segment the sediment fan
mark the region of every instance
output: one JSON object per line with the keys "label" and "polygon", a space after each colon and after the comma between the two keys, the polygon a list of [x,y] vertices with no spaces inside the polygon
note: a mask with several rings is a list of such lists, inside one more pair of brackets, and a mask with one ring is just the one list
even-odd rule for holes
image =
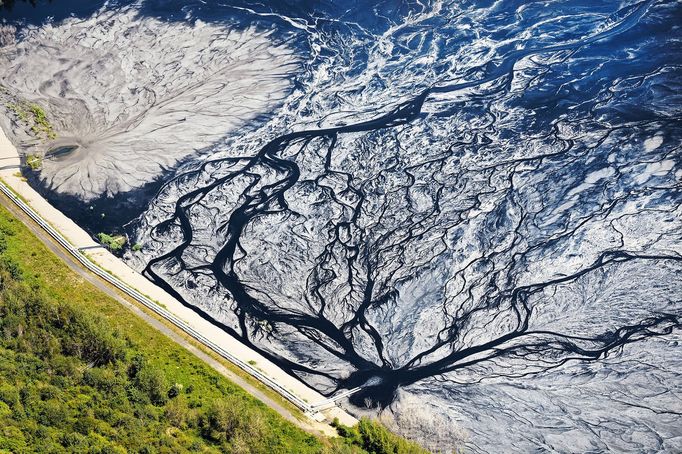
{"label": "sediment fan", "polygon": [[[81,147],[45,164],[45,176],[65,191],[81,194],[128,190],[208,144],[208,153],[188,163],[164,184],[146,211],[132,225],[132,242],[143,244],[142,250],[125,258],[145,275],[312,386],[329,395],[360,387],[345,404],[354,412],[393,413],[400,429],[441,449],[463,446],[481,452],[585,451],[680,451],[680,318],[682,314],[682,169],[682,118],[679,2],[548,2],[436,2],[396,6],[394,2],[373,2],[339,11],[332,5],[300,3],[296,11],[252,4],[236,9],[246,22],[271,23],[274,31],[247,28],[226,32],[215,52],[200,50],[225,24],[160,23],[127,10],[99,12],[79,34],[73,21],[32,30],[16,44],[14,62],[23,61],[23,50],[54,55],[39,42],[61,36],[79,39],[95,64],[65,75],[74,99],[63,104],[93,125],[73,136],[94,138],[111,149],[64,174],[90,146],[84,138],[71,141]],[[116,60],[122,71],[79,92],[72,82],[105,62],[108,41],[125,42],[127,29],[148,49],[168,49],[156,36],[177,44],[188,41],[188,50],[159,58],[157,66],[145,67],[143,51]],[[226,48],[249,48],[245,61],[266,61],[242,96],[257,94],[260,104],[235,121],[230,89],[233,70]],[[9,72],[19,90],[59,99],[57,85],[21,85],[27,77],[17,66]],[[145,88],[120,98],[129,74],[138,74]],[[87,168],[101,165],[110,177],[89,179]],[[149,162],[127,153],[150,149]],[[213,73],[192,69],[205,58]],[[70,174],[84,180],[85,187],[71,186]],[[252,122],[258,108],[269,115]],[[225,5],[207,5],[217,13]],[[428,432],[431,422],[442,431]],[[101,99],[115,100],[104,108]]]}
{"label": "sediment fan", "polygon": [[[264,143],[255,132],[192,170],[169,181],[139,222],[137,237],[148,244],[138,269],[308,382],[329,394],[360,386],[350,400],[357,408],[387,406],[400,416],[415,410],[414,401],[470,432],[472,449],[534,450],[550,438],[553,449],[570,450],[579,436],[582,449],[668,449],[676,443],[670,431],[677,418],[674,390],[680,387],[680,376],[667,364],[679,364],[681,270],[679,172],[680,102],[661,94],[675,91],[679,57],[666,50],[676,5],[643,2],[607,12],[577,14],[564,4],[565,14],[524,6],[501,15],[495,8],[443,6],[416,13],[374,35],[347,22],[346,38],[312,31],[310,41],[331,53],[310,66],[336,69],[307,73],[305,93],[285,104],[282,123],[306,124]],[[618,63],[632,53],[659,57],[640,60],[640,65]],[[505,40],[480,32],[506,29]],[[599,435],[587,429],[599,419]],[[349,65],[361,51],[366,61]]]}
{"label": "sediment fan", "polygon": [[[71,150],[46,161],[40,174],[45,185],[58,193],[73,195],[84,201],[131,191],[153,181],[185,159],[238,129],[253,127],[283,99],[290,89],[289,73],[296,67],[297,58],[287,46],[273,40],[272,33],[253,26],[171,22],[141,16],[134,6],[121,9],[103,9],[88,19],[71,18],[58,23],[28,29],[17,43],[3,47],[0,52],[0,76],[9,93],[28,102],[37,103],[50,113],[57,139],[34,143],[30,152],[49,155],[66,148]],[[26,141],[20,130],[12,128],[16,141]]]}

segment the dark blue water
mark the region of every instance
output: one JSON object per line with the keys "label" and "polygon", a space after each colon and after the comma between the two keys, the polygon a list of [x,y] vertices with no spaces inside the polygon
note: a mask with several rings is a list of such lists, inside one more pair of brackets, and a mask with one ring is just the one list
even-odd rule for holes
{"label": "dark blue water", "polygon": [[157,179],[158,193],[140,198],[141,213],[127,228],[144,249],[126,258],[146,276],[325,395],[361,386],[345,405],[353,412],[391,415],[398,429],[441,449],[463,446],[473,451],[646,452],[682,450],[680,327],[682,312],[682,170],[681,11],[679,2],[357,2],[192,3],[144,2],[134,8],[138,22],[235,30],[270,30],[269,40],[291,51],[297,62],[288,69],[286,95],[241,127],[225,126],[225,135],[198,154],[189,154]]}

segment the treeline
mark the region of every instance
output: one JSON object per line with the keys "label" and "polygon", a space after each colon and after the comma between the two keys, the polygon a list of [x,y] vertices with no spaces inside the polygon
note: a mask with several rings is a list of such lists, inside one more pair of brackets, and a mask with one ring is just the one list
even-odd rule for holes
{"label": "treeline", "polygon": [[380,425],[364,419],[355,429],[338,425],[341,438],[333,439],[313,436],[298,428],[227,380],[184,349],[150,328],[139,318],[77,276],[44,247],[25,227],[0,207],[0,452],[175,453],[192,452],[275,453],[422,453],[421,448],[389,432]]}

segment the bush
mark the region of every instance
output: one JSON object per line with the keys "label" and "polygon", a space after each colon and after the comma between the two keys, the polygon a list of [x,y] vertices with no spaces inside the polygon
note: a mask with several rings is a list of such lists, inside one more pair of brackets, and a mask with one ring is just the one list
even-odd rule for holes
{"label": "bush", "polygon": [[73,425],[74,429],[79,433],[86,436],[92,432],[94,432],[98,426],[98,421],[94,417],[87,415],[78,418]]}
{"label": "bush", "polygon": [[105,233],[98,233],[97,237],[101,244],[105,245],[109,249],[113,252],[120,252],[126,244],[126,240],[125,236],[121,235],[109,235]]}
{"label": "bush", "polygon": [[163,371],[149,365],[145,365],[136,375],[134,379],[135,386],[146,395],[150,402],[157,406],[164,405],[167,401],[168,385]]}
{"label": "bush", "polygon": [[42,159],[40,156],[34,155],[28,155],[26,158],[26,163],[30,168],[30,169],[34,171],[39,170],[42,166]]}
{"label": "bush", "polygon": [[177,383],[172,386],[169,389],[167,394],[169,399],[173,399],[179,395],[181,395],[180,394],[182,390],[182,385]]}
{"label": "bush", "polygon": [[0,419],[4,417],[10,416],[12,414],[12,410],[9,405],[8,405],[4,402],[0,401]]}
{"label": "bush", "polygon": [[140,371],[146,364],[146,360],[143,355],[135,354],[130,359],[127,369],[128,378],[133,379],[137,376]]}
{"label": "bush", "polygon": [[124,358],[126,349],[126,342],[104,326],[102,320],[81,312],[74,311],[66,305],[61,314],[64,325],[64,330],[69,336],[64,340],[62,348],[67,355],[76,356],[88,362],[98,366],[114,363]]}
{"label": "bush", "polygon": [[102,368],[96,367],[86,371],[83,376],[83,383],[96,389],[101,392],[109,394],[118,389],[122,389],[123,385],[123,381],[119,379],[115,371],[108,368]]}
{"label": "bush", "polygon": [[22,276],[21,270],[17,262],[7,257],[2,257],[0,260],[0,266],[9,274],[12,279],[17,280],[21,280]]}
{"label": "bush", "polygon": [[32,113],[35,124],[32,129],[37,135],[41,132],[45,133],[48,139],[55,139],[56,135],[51,124],[47,118],[45,111],[37,104],[30,104],[28,107],[30,112]]}
{"label": "bush", "polygon": [[81,380],[83,376],[83,373],[80,368],[80,363],[77,358],[66,356],[60,354],[51,359],[49,363],[52,370],[56,375],[72,379],[77,382]]}
{"label": "bush", "polygon": [[231,445],[239,451],[244,452],[243,442],[248,442],[255,452],[262,452],[257,449],[264,443],[264,426],[260,417],[241,399],[233,397],[213,401],[200,420],[200,427],[204,436],[227,445]]}
{"label": "bush", "polygon": [[180,399],[175,399],[167,404],[164,411],[164,415],[173,426],[182,429],[186,428],[189,425],[194,425],[194,422],[189,408],[188,408],[186,400],[179,398]]}
{"label": "bush", "polygon": [[88,446],[88,442],[87,438],[83,435],[75,432],[71,432],[64,435],[61,440],[61,444],[66,448],[70,448],[69,450],[73,452],[86,449]]}
{"label": "bush", "polygon": [[428,454],[428,452],[415,443],[409,441],[390,432],[386,427],[379,423],[366,418],[362,418],[356,427],[343,426],[336,419],[333,424],[336,428],[339,435],[345,439],[350,445],[357,446],[370,453],[377,454]]}
{"label": "bush", "polygon": [[3,427],[0,427],[0,451],[7,451],[12,453],[17,452],[26,452],[27,445],[25,437],[21,430],[19,428],[12,426],[7,426]]}
{"label": "bush", "polygon": [[42,406],[43,407],[38,417],[38,422],[44,425],[48,426],[61,427],[67,422],[68,414],[66,407],[59,401],[55,399],[51,399],[44,402]]}
{"label": "bush", "polygon": [[19,404],[19,393],[17,390],[17,388],[9,384],[5,383],[0,385],[0,402],[3,402],[12,408]]}

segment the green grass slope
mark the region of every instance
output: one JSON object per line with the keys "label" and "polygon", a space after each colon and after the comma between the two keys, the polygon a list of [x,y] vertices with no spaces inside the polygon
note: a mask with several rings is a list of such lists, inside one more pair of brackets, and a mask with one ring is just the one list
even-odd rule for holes
{"label": "green grass slope", "polygon": [[419,453],[426,451],[366,419],[356,428],[339,427],[342,437],[335,439],[316,437],[301,430],[213,370],[189,352],[149,326],[141,319],[79,277],[40,243],[26,227],[0,206],[0,452],[175,453],[194,452],[275,453]]}

